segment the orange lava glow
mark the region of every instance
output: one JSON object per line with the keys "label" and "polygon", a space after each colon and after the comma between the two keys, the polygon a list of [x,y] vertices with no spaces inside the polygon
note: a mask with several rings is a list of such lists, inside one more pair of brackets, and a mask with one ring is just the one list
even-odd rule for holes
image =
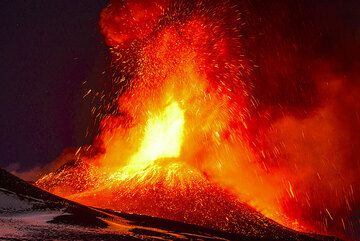
{"label": "orange lava glow", "polygon": [[[37,185],[53,193],[87,205],[168,218],[233,231],[238,220],[234,208],[227,203],[246,203],[266,216],[288,227],[313,231],[293,215],[297,210],[290,205],[303,195],[296,187],[294,175],[280,168],[270,167],[263,160],[270,156],[265,147],[262,137],[265,133],[253,131],[262,128],[254,113],[258,101],[250,95],[252,88],[250,74],[252,70],[245,55],[241,36],[242,16],[228,3],[218,3],[206,8],[201,1],[195,1],[194,6],[187,5],[185,1],[178,4],[167,1],[112,1],[101,13],[100,26],[106,42],[110,47],[113,64],[119,69],[117,78],[124,82],[125,90],[117,99],[118,113],[102,118],[100,133],[90,148],[96,152],[89,155],[84,147],[76,153],[75,164],[51,173],[37,181]],[[274,148],[272,155],[276,155],[280,149]]]}
{"label": "orange lava glow", "polygon": [[[118,103],[121,115],[106,116],[101,123],[102,129],[96,143],[100,143],[102,152],[94,157],[80,157],[90,164],[82,171],[78,168],[72,171],[84,177],[78,189],[70,188],[73,178],[67,181],[68,174],[52,173],[39,180],[37,185],[61,196],[90,205],[164,217],[163,213],[154,209],[143,208],[140,204],[132,209],[127,207],[129,200],[109,205],[104,199],[110,198],[108,192],[135,192],[144,192],[140,200],[154,202],[148,189],[167,188],[160,196],[170,198],[178,192],[185,194],[189,189],[200,190],[213,190],[212,184],[230,192],[238,199],[249,204],[268,216],[279,221],[286,220],[281,213],[276,194],[282,194],[283,190],[274,187],[275,183],[271,179],[256,161],[252,149],[253,144],[247,130],[250,116],[248,106],[251,99],[246,77],[250,70],[242,53],[241,41],[238,37],[240,30],[240,16],[229,7],[219,6],[210,11],[220,11],[216,19],[203,9],[184,21],[179,19],[169,24],[157,26],[160,17],[166,17],[167,1],[155,4],[130,1],[123,5],[115,1],[102,12],[100,25],[108,44],[113,47],[113,56],[116,62],[124,62],[135,58],[136,62],[132,67],[136,69],[126,92],[119,97]],[[179,212],[187,206],[185,204],[172,207]],[[172,214],[171,219],[184,219]],[[223,19],[227,14],[231,14],[232,18]],[[189,218],[184,221],[195,222]],[[54,186],[53,180],[58,180]]]}

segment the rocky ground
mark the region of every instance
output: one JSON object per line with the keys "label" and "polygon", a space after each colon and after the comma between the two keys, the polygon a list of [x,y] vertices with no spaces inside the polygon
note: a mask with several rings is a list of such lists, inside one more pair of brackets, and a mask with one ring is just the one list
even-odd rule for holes
{"label": "rocky ground", "polygon": [[[194,225],[168,220],[141,215],[124,213],[107,210],[96,209],[63,199],[40,189],[20,179],[1,169],[0,170],[0,239],[3,240],[190,240],[302,240],[336,240],[335,238],[315,235],[302,234],[294,231],[286,239],[281,235],[276,238],[247,236],[223,232]],[[282,230],[273,230],[281,234]]]}

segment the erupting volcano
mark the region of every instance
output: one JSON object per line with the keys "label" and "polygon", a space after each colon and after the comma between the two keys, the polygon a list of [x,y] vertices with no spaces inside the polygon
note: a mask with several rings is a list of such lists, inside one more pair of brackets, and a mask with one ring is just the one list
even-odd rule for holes
{"label": "erupting volcano", "polygon": [[[258,102],[253,95],[252,68],[242,36],[244,22],[240,7],[229,1],[172,1],[168,0],[146,1],[137,0],[117,1],[113,0],[101,13],[100,28],[110,49],[118,97],[116,112],[102,117],[100,132],[92,146],[79,148],[72,160],[60,168],[44,176],[36,182],[37,186],[65,198],[91,206],[170,219],[236,233],[275,237],[271,230],[277,225],[272,219],[287,227],[309,231],[315,231],[291,215],[297,207],[289,207],[289,203],[300,195],[292,184],[294,175],[279,168],[273,168],[263,160],[270,156],[266,151],[267,144],[263,138],[267,124],[263,120],[268,117],[259,117]],[[273,156],[280,151],[275,148]]]}

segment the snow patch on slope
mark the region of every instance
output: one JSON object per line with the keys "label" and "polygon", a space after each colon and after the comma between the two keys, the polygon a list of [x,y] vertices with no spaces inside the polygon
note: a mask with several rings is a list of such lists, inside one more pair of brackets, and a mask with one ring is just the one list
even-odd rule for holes
{"label": "snow patch on slope", "polygon": [[0,213],[13,212],[27,211],[32,209],[34,203],[36,203],[39,201],[31,200],[31,198],[20,197],[20,196],[12,192],[5,189],[0,188]]}

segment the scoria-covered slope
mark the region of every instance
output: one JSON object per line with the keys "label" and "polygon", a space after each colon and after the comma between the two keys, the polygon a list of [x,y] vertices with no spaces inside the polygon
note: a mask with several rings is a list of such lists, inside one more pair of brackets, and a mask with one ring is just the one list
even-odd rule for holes
{"label": "scoria-covered slope", "polygon": [[[194,225],[141,215],[115,212],[110,210],[103,210],[91,208],[82,205],[59,197],[44,191],[14,176],[0,168],[0,240],[58,240],[151,240],[155,239],[176,240],[197,240],[270,240],[267,238],[245,236],[213,230]],[[310,236],[299,234],[294,232],[292,237],[297,237],[296,240],[334,240],[334,238],[318,236]],[[284,232],[280,228],[278,231],[274,225],[274,232]]]}
{"label": "scoria-covered slope", "polygon": [[133,214],[120,213],[90,208],[64,199],[51,194],[44,191],[27,183],[0,168],[0,240],[150,240],[154,239],[181,240],[191,239],[212,240],[250,240],[234,234],[216,231],[192,225],[172,221]]}
{"label": "scoria-covered slope", "polygon": [[[265,240],[335,240],[335,238],[300,233],[286,228],[267,218],[248,205],[239,201],[235,196],[208,180],[205,175],[196,171],[185,165],[173,163],[166,165],[162,162],[161,165],[153,165],[130,177],[125,175],[121,172],[114,174],[105,181],[99,178],[99,185],[91,185],[91,188],[72,193],[67,198],[87,205],[130,213],[134,213],[183,222],[234,234],[244,239]],[[71,163],[72,168],[68,165],[46,176],[36,183],[43,188],[48,187],[52,190],[60,190],[63,181],[65,186],[69,186],[71,182],[70,178],[75,175],[77,167],[86,165],[79,163]],[[86,172],[78,172],[81,180],[86,180]]]}

